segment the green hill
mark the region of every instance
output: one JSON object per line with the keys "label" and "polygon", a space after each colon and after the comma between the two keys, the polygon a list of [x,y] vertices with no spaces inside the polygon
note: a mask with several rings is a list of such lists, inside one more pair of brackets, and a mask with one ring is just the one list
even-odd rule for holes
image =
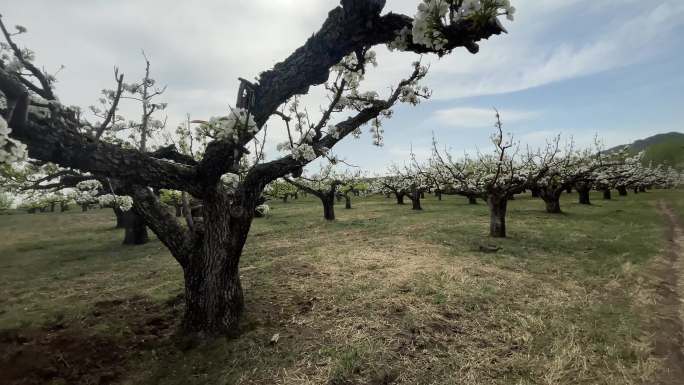
{"label": "green hill", "polygon": [[[651,162],[655,164],[662,164],[671,165],[680,169],[684,169],[684,133],[674,132],[659,134],[644,139],[638,140],[628,145],[630,152],[635,154],[641,151],[645,151],[644,161],[645,165]],[[619,146],[611,150],[614,150],[625,146]]]}

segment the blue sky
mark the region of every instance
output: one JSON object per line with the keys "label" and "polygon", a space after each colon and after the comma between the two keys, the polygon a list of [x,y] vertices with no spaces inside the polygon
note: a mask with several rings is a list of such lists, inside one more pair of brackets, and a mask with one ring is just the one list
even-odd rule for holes
{"label": "blue sky", "polygon": [[[373,148],[369,134],[357,140],[349,138],[335,149],[338,155],[369,170],[381,171],[392,162],[404,162],[411,146],[420,158],[428,155],[432,134],[456,152],[487,149],[493,122],[493,106],[501,110],[505,128],[523,144],[539,145],[555,134],[571,135],[580,144],[589,144],[597,134],[610,147],[657,133],[683,130],[684,84],[684,0],[511,0],[518,10],[515,22],[504,22],[510,33],[481,43],[481,52],[474,56],[461,49],[441,60],[432,55],[421,58],[432,67],[425,83],[434,90],[434,98],[417,107],[397,106],[394,118],[385,122],[385,146]],[[142,74],[141,48],[152,58],[153,74],[161,84],[169,85],[164,100],[170,103],[167,113],[172,128],[188,112],[198,119],[223,114],[236,95],[237,77],[251,78],[286,57],[320,26],[328,11],[339,2],[335,0],[209,0],[200,7],[163,1],[123,1],[79,0],[61,2],[32,0],[3,5],[3,16],[6,23],[25,25],[30,31],[20,41],[37,52],[37,60],[49,70],[63,64],[67,67],[59,74],[58,93],[64,103],[86,106],[95,102],[101,88],[112,87],[112,67],[117,64],[130,80]],[[377,47],[379,67],[371,72],[363,88],[384,92],[408,73],[416,55],[389,52],[383,47]],[[388,0],[386,10],[414,15],[418,0]],[[278,121],[271,121],[269,131],[273,133],[267,151],[274,157],[276,143],[284,137]],[[323,99],[318,89],[304,100],[314,112]],[[135,106],[124,106],[124,113],[132,118],[138,113]],[[245,36],[252,36],[248,45]]]}

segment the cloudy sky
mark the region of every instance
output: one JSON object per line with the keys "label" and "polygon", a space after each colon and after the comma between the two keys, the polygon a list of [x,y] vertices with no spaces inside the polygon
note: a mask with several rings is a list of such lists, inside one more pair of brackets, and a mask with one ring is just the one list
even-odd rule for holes
{"label": "cloudy sky", "polygon": [[[431,67],[426,84],[434,90],[433,99],[417,107],[397,106],[394,118],[385,122],[385,145],[381,148],[372,146],[369,134],[357,140],[348,137],[335,151],[338,155],[369,170],[378,172],[394,161],[402,162],[411,148],[420,157],[428,155],[432,134],[456,152],[486,149],[493,122],[493,107],[500,109],[505,127],[523,144],[538,145],[554,134],[572,135],[579,144],[587,144],[597,135],[608,145],[616,145],[661,132],[684,131],[684,0],[511,0],[518,10],[515,22],[505,22],[509,33],[481,43],[481,52],[475,56],[462,49],[443,59],[428,55],[421,59]],[[239,77],[252,78],[282,60],[320,27],[328,11],[338,4],[338,0],[207,0],[200,2],[171,2],[163,0],[69,0],[27,0],[6,2],[0,10],[7,25],[21,24],[30,30],[18,42],[35,50],[38,62],[51,72],[63,65],[56,91],[63,103],[84,106],[94,104],[102,88],[113,88],[112,67],[118,66],[130,82],[141,77],[145,66],[140,51],[144,50],[152,61],[153,78],[169,87],[161,100],[168,102],[168,122],[173,128],[189,112],[195,119],[224,114],[229,104],[234,103]],[[418,56],[387,51],[384,47],[376,47],[379,66],[371,72],[362,88],[386,94],[391,86],[411,72],[410,64]],[[418,0],[388,0],[386,10],[414,15]],[[269,123],[269,151],[273,157],[275,144],[285,136],[275,120]],[[313,112],[322,100],[322,92],[316,90],[305,100]],[[139,113],[133,106],[125,106],[124,113],[132,119]]]}

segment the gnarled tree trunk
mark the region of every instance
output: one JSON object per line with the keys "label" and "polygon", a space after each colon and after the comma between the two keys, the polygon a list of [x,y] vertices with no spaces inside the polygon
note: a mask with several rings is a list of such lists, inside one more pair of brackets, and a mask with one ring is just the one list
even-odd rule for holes
{"label": "gnarled tree trunk", "polygon": [[544,191],[542,190],[540,195],[545,203],[547,213],[561,213],[560,202],[560,197],[562,193],[562,190],[554,190]]}
{"label": "gnarled tree trunk", "polygon": [[182,324],[186,332],[193,333],[197,332],[211,334],[234,334],[238,329],[239,319],[244,307],[244,301],[239,272],[239,260],[251,223],[253,210],[232,208],[233,214],[227,198],[218,195],[206,198],[203,203],[204,230],[200,248],[196,248],[184,267],[185,291],[185,316]]}
{"label": "gnarled tree trunk", "polygon": [[124,245],[139,245],[147,243],[149,240],[147,229],[144,219],[134,211],[134,208],[125,212],[124,217],[125,236],[123,242]]}
{"label": "gnarled tree trunk", "polygon": [[487,199],[488,206],[490,210],[490,237],[502,238],[506,237],[506,215],[508,200],[509,200],[507,196],[499,197],[490,195]]}

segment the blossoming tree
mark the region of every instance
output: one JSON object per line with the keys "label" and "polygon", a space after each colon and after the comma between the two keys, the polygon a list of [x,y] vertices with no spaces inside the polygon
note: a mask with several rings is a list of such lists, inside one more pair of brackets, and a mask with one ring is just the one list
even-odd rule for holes
{"label": "blossoming tree", "polygon": [[471,196],[476,196],[487,201],[490,212],[490,237],[506,237],[506,218],[508,202],[515,194],[521,193],[532,184],[544,176],[549,165],[553,163],[558,151],[557,143],[549,143],[544,151],[539,151],[535,153],[528,152],[525,156],[519,156],[518,147],[511,136],[505,139],[500,114],[496,111],[496,132],[491,138],[494,148],[493,153],[478,153],[475,159],[466,156],[461,160],[457,160],[444,150],[444,155],[435,147],[432,160],[434,166],[441,169],[440,174],[450,178],[450,183],[455,189]]}
{"label": "blossoming tree", "polygon": [[[0,122],[2,142],[0,159],[5,162],[22,156],[26,144],[29,157],[90,173],[98,177],[118,179],[122,183],[121,190],[133,198],[133,207],[182,267],[185,281],[185,310],[183,326],[186,331],[210,334],[235,332],[244,303],[239,271],[239,262],[261,192],[268,183],[289,174],[300,175],[303,167],[367,123],[376,134],[381,119],[388,116],[393,105],[403,100],[410,102],[421,88],[418,83],[426,74],[425,68],[418,64],[413,65],[410,75],[397,84],[383,97],[355,92],[347,87],[333,87],[335,96],[311,130],[311,134],[292,140],[288,154],[273,160],[254,163],[245,173],[240,170],[242,159],[249,154],[249,144],[281,106],[301,94],[306,94],[310,87],[323,84],[340,72],[335,66],[344,66],[342,78],[357,79],[365,70],[369,48],[385,43],[392,48],[421,54],[432,53],[443,56],[462,46],[472,53],[479,51],[477,42],[505,31],[498,17],[506,14],[512,16],[513,10],[507,0],[462,1],[458,0],[422,0],[415,18],[395,13],[382,13],[386,0],[342,0],[340,5],[329,12],[321,28],[289,56],[269,70],[261,72],[254,83],[242,80],[234,109],[226,116],[210,119],[205,126],[215,134],[200,160],[189,159],[170,149],[161,155],[102,141],[80,132],[76,113],[58,102],[53,89],[53,81],[12,42],[12,60],[1,59],[0,68],[0,89],[8,101]],[[160,202],[154,189],[172,189],[186,192],[202,200],[203,221],[201,226],[184,227]],[[38,95],[47,102],[40,104],[49,113],[40,115],[30,110],[37,104],[30,95]],[[333,110],[343,108],[351,114],[331,124],[329,120]]]}

